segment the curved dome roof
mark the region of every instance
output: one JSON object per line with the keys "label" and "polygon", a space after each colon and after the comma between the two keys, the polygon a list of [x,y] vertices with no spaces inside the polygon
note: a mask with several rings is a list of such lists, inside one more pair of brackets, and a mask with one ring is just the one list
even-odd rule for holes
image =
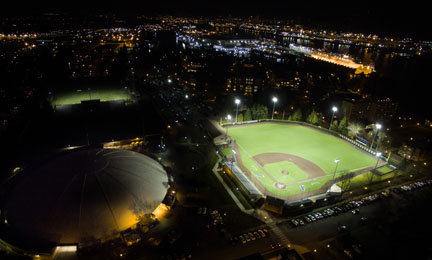
{"label": "curved dome roof", "polygon": [[22,234],[32,234],[33,237],[53,242],[58,244],[75,243],[102,238],[124,230],[136,224],[138,215],[152,212],[164,198],[168,189],[168,177],[162,166],[156,161],[142,154],[126,150],[106,149],[89,149],[69,152],[61,155],[49,162],[35,169],[27,169],[16,176],[3,204],[4,213],[9,225]]}

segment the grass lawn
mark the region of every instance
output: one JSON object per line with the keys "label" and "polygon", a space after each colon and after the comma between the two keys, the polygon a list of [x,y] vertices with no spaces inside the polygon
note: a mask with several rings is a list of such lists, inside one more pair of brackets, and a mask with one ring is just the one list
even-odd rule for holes
{"label": "grass lawn", "polygon": [[[376,174],[370,175],[373,173],[369,172],[351,178],[350,185],[350,189],[353,189],[362,188],[369,185],[372,183],[378,182],[391,179],[398,175],[400,175],[404,174],[404,172],[400,170],[392,170],[392,172],[381,176]],[[340,182],[336,184],[341,187],[343,186]]]}
{"label": "grass lawn", "polygon": [[377,171],[383,174],[391,172],[395,170],[396,169],[393,169],[387,166],[385,166],[383,167],[377,168]]}
{"label": "grass lawn", "polygon": [[130,95],[128,90],[119,87],[113,88],[115,87],[98,87],[94,86],[89,88],[92,90],[88,90],[88,87],[79,88],[72,88],[74,89],[60,91],[54,94],[51,101],[52,106],[61,105],[80,104],[82,101],[99,99],[102,102],[106,101],[125,100],[130,99]]}
{"label": "grass lawn", "polygon": [[[374,158],[361,151],[357,150],[354,146],[341,139],[331,135],[323,133],[318,130],[309,127],[293,124],[262,123],[263,124],[255,124],[245,125],[238,127],[230,127],[228,134],[237,142],[239,149],[239,153],[244,164],[255,177],[265,186],[267,190],[277,195],[284,196],[288,196],[304,192],[298,183],[289,186],[284,190],[280,190],[274,187],[274,183],[252,158],[254,156],[263,153],[275,152],[295,155],[311,161],[323,170],[328,176],[307,182],[307,175],[296,166],[295,167],[284,164],[265,167],[267,172],[275,178],[281,178],[281,182],[290,181],[288,176],[291,175],[292,179],[296,181],[306,180],[300,185],[306,185],[306,191],[318,189],[327,181],[331,179],[336,166],[334,160],[339,159],[336,177],[344,172],[358,170],[375,165],[376,161]],[[290,174],[286,176],[282,176],[281,171],[282,167],[289,167]]]}

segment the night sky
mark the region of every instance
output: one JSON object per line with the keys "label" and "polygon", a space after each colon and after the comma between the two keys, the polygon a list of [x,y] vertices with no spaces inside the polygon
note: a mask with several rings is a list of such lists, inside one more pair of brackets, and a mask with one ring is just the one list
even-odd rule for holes
{"label": "night sky", "polygon": [[119,0],[115,1],[111,0],[103,1],[99,0],[91,1],[78,0],[74,1],[50,1],[46,0],[38,1],[23,0],[25,1],[15,1],[7,6],[2,6],[1,16],[24,15],[48,12],[67,12],[71,14],[89,15],[95,13],[112,13],[126,15],[144,14],[149,15],[200,16],[225,17],[229,15],[233,17],[246,17],[253,16],[288,19],[300,24],[314,28],[318,27],[343,31],[373,33],[380,35],[402,37],[407,36],[425,40],[432,40],[428,27],[428,8],[418,3],[407,5],[402,5],[395,1],[388,3],[369,3],[365,1],[322,1],[315,3],[308,1],[276,1],[268,0],[256,3],[255,1],[170,1],[163,0],[157,1]]}

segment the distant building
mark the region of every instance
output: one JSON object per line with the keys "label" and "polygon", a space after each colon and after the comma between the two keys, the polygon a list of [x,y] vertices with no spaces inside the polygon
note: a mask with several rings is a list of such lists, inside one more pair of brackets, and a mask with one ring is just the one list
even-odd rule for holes
{"label": "distant building", "polygon": [[343,100],[341,107],[341,111],[346,115],[349,120],[365,120],[373,122],[380,120],[390,119],[396,116],[396,114],[399,103],[392,101],[388,98],[374,101],[373,100],[365,99],[358,100],[354,99],[347,99]]}
{"label": "distant building", "polygon": [[415,142],[416,141],[411,141],[403,144],[399,147],[398,154],[399,155],[409,160],[416,161],[422,161],[426,159],[427,155],[427,150],[423,141],[419,141]]}
{"label": "distant building", "polygon": [[227,84],[226,91],[231,92],[239,93],[243,95],[252,95],[256,94],[261,91],[266,87],[267,83],[267,79],[265,71],[261,66],[253,64],[242,64],[233,66],[232,71],[232,75],[227,80]]}

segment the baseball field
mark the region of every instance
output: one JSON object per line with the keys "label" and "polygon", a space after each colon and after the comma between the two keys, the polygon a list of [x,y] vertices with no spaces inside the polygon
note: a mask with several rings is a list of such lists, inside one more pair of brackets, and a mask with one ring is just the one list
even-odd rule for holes
{"label": "baseball field", "polygon": [[235,140],[234,147],[236,151],[237,163],[255,184],[266,190],[265,194],[283,197],[304,194],[312,195],[316,191],[321,190],[329,184],[333,177],[337,178],[349,172],[360,171],[375,166],[377,160],[372,155],[360,150],[351,144],[339,138],[314,128],[297,124],[271,123],[258,123],[233,126],[229,127],[228,134]]}
{"label": "baseball field", "polygon": [[128,89],[118,87],[116,88],[109,86],[110,87],[92,86],[91,87],[71,88],[72,89],[58,91],[52,94],[51,103],[53,107],[60,105],[64,105],[79,104],[83,101],[92,100],[99,100],[102,102],[106,101],[125,100],[130,99],[130,95]]}

